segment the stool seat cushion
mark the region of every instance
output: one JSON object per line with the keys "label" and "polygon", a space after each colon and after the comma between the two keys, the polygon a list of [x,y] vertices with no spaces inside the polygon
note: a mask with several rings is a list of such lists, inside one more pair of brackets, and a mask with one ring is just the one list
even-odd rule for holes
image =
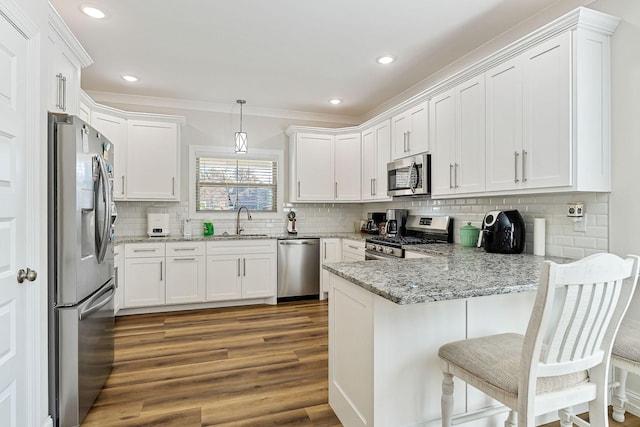
{"label": "stool seat cushion", "polygon": [[630,361],[640,363],[640,320],[629,320],[625,319],[621,324],[613,346],[612,354]]}
{"label": "stool seat cushion", "polygon": [[[438,354],[440,358],[460,368],[479,379],[512,395],[517,396],[520,371],[520,361],[523,344],[524,336],[519,334],[507,333],[453,342],[440,347]],[[537,379],[537,395],[567,389],[589,381],[587,370],[566,375],[551,377],[541,377]]]}

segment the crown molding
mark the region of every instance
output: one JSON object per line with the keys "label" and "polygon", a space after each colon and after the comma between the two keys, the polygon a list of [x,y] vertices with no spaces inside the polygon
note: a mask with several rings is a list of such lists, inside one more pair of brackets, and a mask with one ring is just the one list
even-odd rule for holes
{"label": "crown molding", "polygon": [[83,68],[93,64],[93,60],[75,36],[68,27],[52,4],[49,1],[48,19],[50,27],[56,32],[72,51],[75,55]]}
{"label": "crown molding", "polygon": [[[143,96],[87,90],[86,92],[91,98],[97,102],[104,102],[145,106],[180,109],[215,112],[222,113],[231,113],[236,107],[236,103],[230,104],[169,98]],[[349,116],[316,113],[258,107],[252,107],[244,105],[244,115],[312,121],[352,125],[360,122],[360,118]]]}

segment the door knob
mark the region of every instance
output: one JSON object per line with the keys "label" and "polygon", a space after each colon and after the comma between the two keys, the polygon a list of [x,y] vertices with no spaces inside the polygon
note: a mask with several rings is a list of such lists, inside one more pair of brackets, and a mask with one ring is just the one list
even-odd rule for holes
{"label": "door knob", "polygon": [[17,278],[18,283],[23,283],[25,279],[32,282],[36,280],[37,276],[37,272],[28,268],[27,267],[26,272],[23,268],[18,271]]}

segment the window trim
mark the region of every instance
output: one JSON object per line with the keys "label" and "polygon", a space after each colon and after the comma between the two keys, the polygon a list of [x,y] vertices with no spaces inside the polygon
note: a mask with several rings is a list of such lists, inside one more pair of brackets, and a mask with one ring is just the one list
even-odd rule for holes
{"label": "window trim", "polygon": [[205,146],[189,145],[189,212],[189,216],[193,219],[235,219],[237,211],[223,211],[197,212],[195,204],[196,198],[196,157],[201,156],[216,157],[234,159],[243,158],[247,159],[266,160],[276,161],[278,163],[277,184],[278,187],[276,205],[276,212],[251,211],[251,215],[257,218],[267,219],[280,218],[282,213],[284,186],[284,154],[282,150],[260,149],[252,148],[248,154],[236,154],[233,147]]}

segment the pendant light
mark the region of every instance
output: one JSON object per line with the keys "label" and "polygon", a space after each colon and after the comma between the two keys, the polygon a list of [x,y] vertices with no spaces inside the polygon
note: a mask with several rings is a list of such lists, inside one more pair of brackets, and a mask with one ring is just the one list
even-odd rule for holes
{"label": "pendant light", "polygon": [[248,141],[247,134],[242,131],[242,111],[243,105],[247,102],[244,100],[239,100],[235,101],[240,105],[240,131],[235,133],[235,154],[246,154],[248,150]]}

